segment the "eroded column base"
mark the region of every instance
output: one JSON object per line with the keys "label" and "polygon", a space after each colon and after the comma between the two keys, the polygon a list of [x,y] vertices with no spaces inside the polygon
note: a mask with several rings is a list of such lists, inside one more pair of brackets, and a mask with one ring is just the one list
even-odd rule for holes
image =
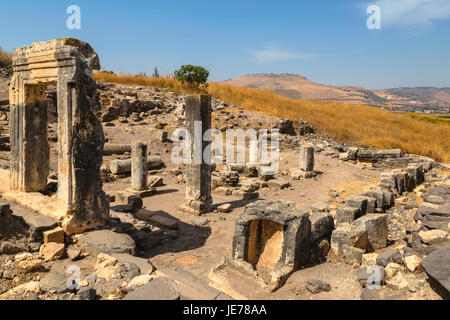
{"label": "eroded column base", "polygon": [[212,210],[212,199],[209,201],[205,201],[207,202],[192,200],[194,201],[187,201],[183,204],[179,206],[179,210],[186,213],[199,216],[205,214],[210,213]]}

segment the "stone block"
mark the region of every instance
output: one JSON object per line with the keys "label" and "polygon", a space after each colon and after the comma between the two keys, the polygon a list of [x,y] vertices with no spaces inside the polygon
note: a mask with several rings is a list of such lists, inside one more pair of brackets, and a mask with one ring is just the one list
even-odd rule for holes
{"label": "stone block", "polygon": [[364,251],[367,249],[368,242],[367,235],[367,231],[363,228],[347,223],[342,224],[337,226],[335,230],[332,232],[331,241],[331,248],[334,254],[341,256],[344,254],[343,249],[344,245],[358,248]]}
{"label": "stone block", "polygon": [[337,220],[337,224],[347,223],[351,223],[355,220],[360,216],[360,212],[359,208],[354,207],[342,206],[336,210]]}
{"label": "stone block", "polygon": [[347,207],[351,207],[358,208],[360,216],[362,216],[366,214],[367,213],[368,199],[367,197],[361,196],[352,196],[347,198],[345,204]]}
{"label": "stone block", "polygon": [[367,231],[368,243],[368,251],[375,251],[386,247],[388,238],[388,219],[386,214],[372,214],[361,217],[352,223],[364,229]]}
{"label": "stone block", "polygon": [[48,243],[52,242],[59,243],[64,243],[65,241],[65,233],[63,229],[59,227],[57,227],[57,228],[43,232],[43,235],[44,243]]}

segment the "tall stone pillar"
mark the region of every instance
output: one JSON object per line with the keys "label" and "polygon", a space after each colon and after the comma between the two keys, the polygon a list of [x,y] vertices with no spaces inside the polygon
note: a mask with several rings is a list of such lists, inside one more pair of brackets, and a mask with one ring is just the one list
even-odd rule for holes
{"label": "tall stone pillar", "polygon": [[10,190],[14,192],[33,192],[44,191],[46,187],[49,170],[49,164],[50,150],[47,135],[47,102],[45,99],[45,85],[31,85],[25,84],[20,74],[16,74],[11,81],[10,97],[11,107],[10,125],[11,155]]}
{"label": "tall stone pillar", "polygon": [[132,190],[137,191],[142,191],[147,189],[147,176],[148,172],[147,153],[147,146],[145,143],[137,141],[133,141],[131,147],[131,186]]}
{"label": "tall stone pillar", "polygon": [[300,156],[300,160],[299,158],[300,163],[299,165],[302,170],[306,172],[310,172],[314,171],[314,147],[311,143],[301,147]]}
{"label": "tall stone pillar", "polygon": [[180,208],[182,211],[196,215],[201,215],[210,212],[212,203],[211,190],[211,159],[210,148],[207,148],[211,141],[203,141],[203,136],[205,132],[211,128],[211,95],[191,95],[186,97],[186,107],[185,111],[186,117],[186,126],[190,136],[190,162],[187,166],[186,179],[186,195],[185,202]]}

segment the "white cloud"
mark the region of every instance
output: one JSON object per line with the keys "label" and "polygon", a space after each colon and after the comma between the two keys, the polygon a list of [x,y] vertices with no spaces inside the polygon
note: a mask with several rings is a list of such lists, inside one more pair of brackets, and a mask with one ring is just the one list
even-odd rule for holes
{"label": "white cloud", "polygon": [[252,56],[255,61],[261,63],[270,63],[284,61],[294,60],[309,59],[315,56],[311,54],[306,54],[284,50],[273,47],[268,47],[258,50],[250,50],[249,52]]}
{"label": "white cloud", "polygon": [[367,5],[374,4],[379,6],[381,10],[381,21],[382,27],[395,25],[405,27],[428,27],[432,26],[434,21],[439,20],[450,19],[450,0],[376,0],[367,4]]}

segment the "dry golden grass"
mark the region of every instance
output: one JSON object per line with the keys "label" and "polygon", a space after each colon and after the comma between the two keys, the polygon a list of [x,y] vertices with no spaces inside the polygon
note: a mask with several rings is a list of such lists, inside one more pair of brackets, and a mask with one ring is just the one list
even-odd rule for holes
{"label": "dry golden grass", "polygon": [[103,82],[106,82],[122,84],[133,85],[150,86],[160,88],[166,88],[171,90],[177,93],[206,93],[206,90],[199,90],[182,83],[175,78],[167,76],[155,78],[136,75],[118,75],[110,73],[104,72],[97,72],[94,76],[95,80]]}
{"label": "dry golden grass", "polygon": [[4,51],[0,46],[0,67],[6,67],[11,65],[12,63],[12,53]]}
{"label": "dry golden grass", "polygon": [[[283,97],[271,92],[227,85],[219,83],[210,83],[207,91],[213,96],[226,102],[244,107],[245,109],[279,117],[308,121],[320,132],[324,133],[341,142],[356,143],[362,146],[381,148],[400,148],[405,152],[429,156],[439,161],[450,162],[450,126],[448,122],[430,121],[429,117],[424,118],[411,114],[398,114],[377,108],[343,103],[303,100],[295,100]],[[94,76],[98,81],[128,84],[134,84],[167,88],[177,92],[192,93],[196,91],[170,77],[154,78],[117,75],[98,73]]]}

